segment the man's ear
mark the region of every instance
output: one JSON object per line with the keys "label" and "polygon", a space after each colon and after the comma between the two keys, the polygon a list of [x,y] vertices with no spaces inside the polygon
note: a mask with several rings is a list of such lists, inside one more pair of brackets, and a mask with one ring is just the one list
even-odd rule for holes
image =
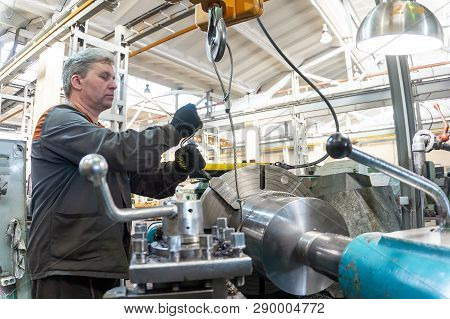
{"label": "man's ear", "polygon": [[81,82],[82,81],[81,76],[77,74],[73,74],[71,78],[71,85],[74,90],[81,90],[82,87]]}

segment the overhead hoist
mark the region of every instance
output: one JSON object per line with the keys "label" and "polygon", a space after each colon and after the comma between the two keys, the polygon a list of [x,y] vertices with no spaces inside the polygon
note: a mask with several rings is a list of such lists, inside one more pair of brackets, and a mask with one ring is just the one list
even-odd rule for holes
{"label": "overhead hoist", "polygon": [[[190,2],[196,5],[195,10],[195,23],[200,30],[207,32],[206,45],[206,50],[208,58],[211,62],[217,62],[221,60],[224,54],[226,48],[227,34],[226,27],[256,18],[262,15],[263,11],[263,4],[264,0],[190,0]],[[168,2],[173,3],[180,2],[176,0],[165,0]]]}

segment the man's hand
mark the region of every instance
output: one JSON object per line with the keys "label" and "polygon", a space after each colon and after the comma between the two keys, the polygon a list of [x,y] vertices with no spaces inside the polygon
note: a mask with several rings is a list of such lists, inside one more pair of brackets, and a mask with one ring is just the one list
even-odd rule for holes
{"label": "man's hand", "polygon": [[184,173],[191,174],[203,170],[206,165],[206,163],[203,157],[200,152],[194,144],[189,144],[179,149],[175,153],[175,165],[177,170]]}
{"label": "man's hand", "polygon": [[203,124],[198,115],[197,110],[194,104],[187,104],[176,111],[172,120],[171,123],[177,130],[182,138],[190,136],[196,131],[201,128]]}

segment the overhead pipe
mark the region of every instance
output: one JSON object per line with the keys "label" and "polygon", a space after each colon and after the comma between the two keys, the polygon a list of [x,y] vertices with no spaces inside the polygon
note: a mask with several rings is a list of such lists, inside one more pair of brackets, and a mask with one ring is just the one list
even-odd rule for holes
{"label": "overhead pipe", "polygon": [[138,50],[134,51],[132,51],[129,55],[130,58],[135,56],[141,53],[149,50],[153,48],[170,40],[180,36],[196,29],[198,28],[195,24],[188,27],[178,31],[172,34],[154,42]]}
{"label": "overhead pipe", "polygon": [[[174,4],[167,2],[164,3],[156,7],[136,18],[124,24],[125,28],[131,28],[138,24],[142,22],[145,22],[145,20],[150,18],[155,15],[172,6]],[[106,41],[114,37],[114,31],[111,32],[102,37],[103,38],[101,39]]]}
{"label": "overhead pipe", "polygon": [[[450,61],[442,61],[444,62],[439,62],[437,63],[418,66],[414,67],[410,67],[409,70],[411,72],[418,71],[424,69],[429,69],[435,67],[449,65]],[[382,71],[384,72],[370,73],[368,74],[364,77],[369,78],[376,77],[384,75],[387,75],[387,71]],[[291,87],[290,89],[280,90],[275,93],[277,94],[284,93],[288,93],[288,94],[292,91]],[[314,84],[317,86],[322,86],[322,87],[330,84],[332,82],[321,82]],[[344,83],[349,81],[345,79],[339,79],[337,80],[332,80],[335,82]],[[311,88],[307,85],[299,86],[299,90],[304,89]],[[356,76],[353,80],[357,80]]]}
{"label": "overhead pipe", "polygon": [[1,119],[0,120],[0,124],[4,122],[18,114],[22,112],[23,111],[23,107],[17,111],[12,113]]}

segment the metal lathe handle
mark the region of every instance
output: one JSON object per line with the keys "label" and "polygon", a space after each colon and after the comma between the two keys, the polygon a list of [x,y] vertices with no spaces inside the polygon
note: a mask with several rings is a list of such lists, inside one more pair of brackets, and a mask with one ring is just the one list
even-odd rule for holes
{"label": "metal lathe handle", "polygon": [[98,154],[89,154],[82,158],[79,164],[79,170],[80,174],[93,183],[99,202],[101,203],[108,217],[114,221],[127,222],[135,220],[159,217],[173,217],[177,215],[177,207],[173,205],[135,209],[126,208],[124,209],[119,209],[115,204],[108,185],[106,181],[106,177],[108,170],[108,164],[104,157]]}
{"label": "metal lathe handle", "polygon": [[391,164],[352,147],[350,139],[346,136],[340,133],[335,133],[328,138],[326,146],[327,153],[333,158],[338,159],[347,157],[359,163],[375,169],[402,182],[422,191],[432,197],[441,213],[444,220],[444,227],[450,227],[450,203],[445,193],[441,190],[439,186],[427,179],[413,172],[401,167]]}

